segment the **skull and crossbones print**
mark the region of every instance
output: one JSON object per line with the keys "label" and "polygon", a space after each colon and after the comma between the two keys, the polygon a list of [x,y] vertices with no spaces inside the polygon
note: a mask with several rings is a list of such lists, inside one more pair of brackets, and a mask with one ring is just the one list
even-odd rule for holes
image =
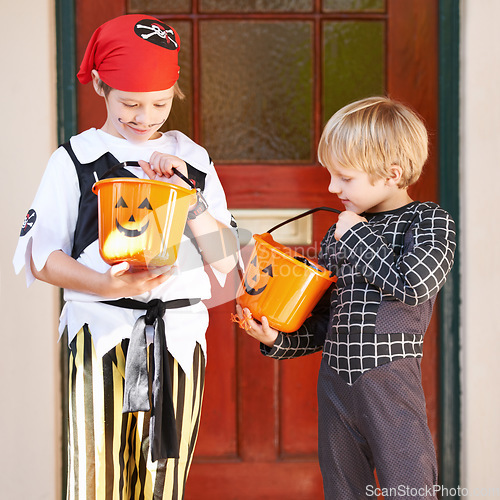
{"label": "skull and crossbones print", "polygon": [[178,47],[174,30],[169,26],[165,24],[146,19],[135,25],[135,32],[143,39],[166,48],[173,49],[177,49]]}

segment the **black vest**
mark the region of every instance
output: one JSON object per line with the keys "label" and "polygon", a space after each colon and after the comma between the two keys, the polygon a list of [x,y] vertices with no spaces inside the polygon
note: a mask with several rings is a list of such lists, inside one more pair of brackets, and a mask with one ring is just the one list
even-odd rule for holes
{"label": "black vest", "polygon": [[98,239],[98,196],[92,191],[92,187],[96,180],[94,173],[95,172],[100,180],[107,177],[136,177],[129,171],[123,167],[113,168],[110,173],[110,169],[120,163],[111,153],[107,152],[95,161],[85,164],[79,162],[74,153],[69,142],[61,144],[66,150],[74,163],[78,178],[81,192],[77,219],[71,256],[76,259],[81,255],[85,248]]}

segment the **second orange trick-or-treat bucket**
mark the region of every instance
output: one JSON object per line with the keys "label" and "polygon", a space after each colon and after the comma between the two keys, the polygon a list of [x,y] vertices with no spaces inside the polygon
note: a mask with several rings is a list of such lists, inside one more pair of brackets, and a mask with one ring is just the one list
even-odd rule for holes
{"label": "second orange trick-or-treat bucket", "polygon": [[165,182],[153,180],[124,177],[99,180],[92,189],[98,196],[99,228],[99,250],[104,261],[111,265],[126,261],[134,268],[151,268],[170,265],[176,261],[183,232],[186,224],[189,207],[193,202],[193,197],[196,193],[196,189],[189,189]]}
{"label": "second orange trick-or-treat bucket", "polygon": [[270,233],[282,225],[320,210],[325,210],[340,213],[338,210],[327,207],[320,207],[305,212],[274,227],[266,233],[253,235],[255,246],[238,291],[237,302],[242,308],[248,308],[251,312],[253,318],[260,321],[263,316],[267,318],[271,327],[287,333],[297,330],[308,316],[321,297],[336,278],[328,271],[314,261],[306,258],[292,249],[276,242],[272,237]]}

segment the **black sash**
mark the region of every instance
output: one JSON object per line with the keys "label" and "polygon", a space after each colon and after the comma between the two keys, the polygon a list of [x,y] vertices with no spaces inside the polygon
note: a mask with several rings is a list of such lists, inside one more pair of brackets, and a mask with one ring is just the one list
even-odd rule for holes
{"label": "black sash", "polygon": [[[179,457],[179,448],[173,403],[170,372],[165,335],[165,326],[163,317],[167,309],[182,308],[198,303],[202,299],[178,299],[164,302],[159,299],[154,299],[147,303],[141,302],[133,299],[124,298],[116,300],[102,302],[107,304],[123,308],[144,310],[147,312],[138,318],[133,328],[126,358],[123,413],[141,411],[151,411],[150,428],[150,444],[152,461],[162,459]],[[154,326],[153,355],[153,361],[150,367],[152,371],[152,386],[151,405],[149,394],[149,375],[147,365],[146,325]]]}

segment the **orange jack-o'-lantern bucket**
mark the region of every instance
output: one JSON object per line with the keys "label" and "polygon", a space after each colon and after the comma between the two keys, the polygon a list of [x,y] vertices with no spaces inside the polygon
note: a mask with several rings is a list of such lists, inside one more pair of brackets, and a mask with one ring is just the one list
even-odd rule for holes
{"label": "orange jack-o'-lantern bucket", "polygon": [[[173,264],[177,258],[180,243],[187,219],[188,210],[196,191],[165,182],[126,177],[99,180],[93,185],[93,191],[98,195],[99,229],[99,250],[104,261],[112,265],[126,260],[133,268],[151,268]],[[127,161],[128,165],[137,163]]]}
{"label": "orange jack-o'-lantern bucket", "polygon": [[260,320],[264,316],[268,319],[270,326],[284,332],[291,332],[297,330],[308,316],[321,297],[336,278],[328,271],[314,261],[306,258],[288,247],[276,242],[269,233],[285,224],[320,210],[325,210],[339,213],[338,210],[327,207],[320,207],[308,211],[279,224],[271,229],[266,233],[253,235],[255,246],[238,291],[237,302],[242,308],[248,308],[251,312],[254,319]]}

